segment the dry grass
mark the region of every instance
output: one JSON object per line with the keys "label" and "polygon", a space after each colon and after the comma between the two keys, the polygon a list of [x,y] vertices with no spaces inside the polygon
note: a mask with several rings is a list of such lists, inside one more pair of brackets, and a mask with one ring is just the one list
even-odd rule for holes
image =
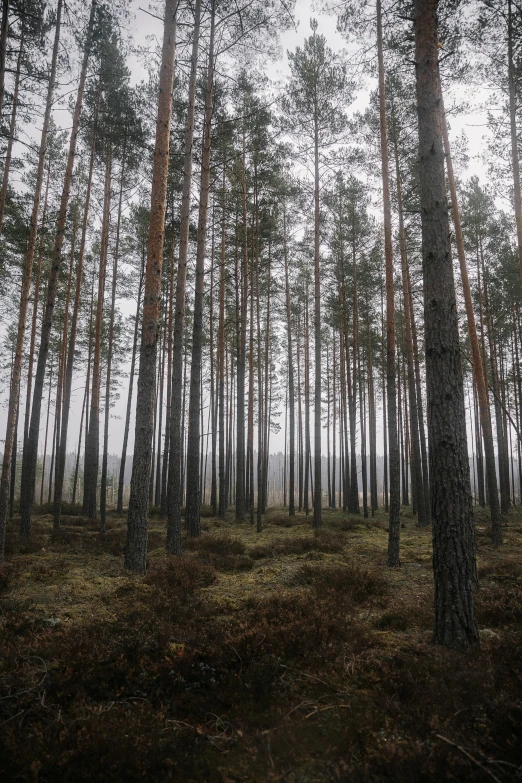
{"label": "dry grass", "polygon": [[298,514],[288,525],[281,509],[270,512],[261,535],[248,525],[208,518],[201,540],[185,540],[183,557],[167,557],[164,552],[165,524],[158,516],[151,519],[149,570],[145,577],[130,576],[121,569],[125,521],[113,515],[105,535],[71,509],[58,536],[53,536],[51,516],[38,516],[30,545],[19,543],[13,529],[9,531],[7,561],[0,570],[0,776],[6,780],[71,781],[283,781],[298,783],[400,781],[405,783],[447,781],[522,780],[519,734],[522,727],[522,523],[515,515],[508,521],[505,546],[495,551],[486,536],[487,520],[479,516],[478,558],[481,583],[476,599],[482,638],[481,650],[470,655],[449,652],[431,645],[432,604],[431,533],[417,529],[411,516],[405,515],[401,544],[402,568],[386,569],[386,521],[383,514],[369,520],[324,510],[325,528],[314,534],[310,519]]}

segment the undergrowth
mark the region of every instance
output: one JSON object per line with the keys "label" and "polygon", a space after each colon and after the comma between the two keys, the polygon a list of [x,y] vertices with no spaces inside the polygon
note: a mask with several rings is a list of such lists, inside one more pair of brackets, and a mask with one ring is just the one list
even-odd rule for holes
{"label": "undergrowth", "polygon": [[7,562],[0,569],[1,616],[0,697],[0,777],[5,780],[54,781],[285,781],[296,783],[399,781],[407,783],[447,781],[521,781],[522,577],[520,567],[520,529],[514,524],[506,530],[506,547],[495,551],[487,541],[478,545],[480,588],[475,597],[483,644],[474,654],[450,652],[431,644],[432,582],[429,559],[430,537],[408,520],[403,535],[404,566],[399,571],[385,569],[386,537],[384,516],[374,525],[355,524],[344,530],[342,514],[325,513],[325,528],[314,534],[302,514],[288,528],[276,521],[285,515],[272,512],[272,521],[259,536],[250,526],[209,520],[210,531],[198,539],[184,539],[184,556],[165,556],[163,522],[152,522],[150,566],[145,577],[132,577],[122,571],[123,520],[112,519],[108,533],[99,534],[94,523],[68,520],[59,536],[53,535],[50,517],[37,518],[32,543],[23,547],[10,530]]}

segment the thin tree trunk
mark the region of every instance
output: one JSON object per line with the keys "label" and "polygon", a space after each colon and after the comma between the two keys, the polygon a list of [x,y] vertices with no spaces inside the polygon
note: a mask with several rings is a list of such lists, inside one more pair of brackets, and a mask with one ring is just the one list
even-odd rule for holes
{"label": "thin tree trunk", "polygon": [[137,388],[135,439],[125,552],[125,569],[142,573],[146,571],[148,532],[149,488],[152,456],[151,450],[154,420],[155,388],[159,307],[161,287],[167,186],[176,40],[176,24],[177,0],[166,0],[158,102],[151,196],[151,212],[148,237],[140,352],[140,363]]}
{"label": "thin tree trunk", "polygon": [[386,281],[386,358],[387,404],[390,498],[388,557],[388,565],[392,567],[400,567],[400,486],[397,420],[395,338],[394,273],[389,168],[386,110],[385,79],[382,32],[382,15],[381,0],[377,0],[377,30],[378,52],[380,135],[383,191],[384,232]]}
{"label": "thin tree trunk", "polygon": [[203,299],[204,289],[206,234],[210,180],[211,142],[211,127],[213,104],[215,12],[215,0],[211,2],[211,23],[206,86],[204,125],[201,166],[200,197],[197,238],[193,330],[187,442],[186,522],[188,534],[194,538],[201,534],[199,481],[200,419],[199,415],[203,329]]}
{"label": "thin tree trunk", "polygon": [[221,238],[219,298],[218,354],[218,398],[219,440],[219,482],[218,515],[221,520],[225,518],[226,507],[225,496],[226,492],[225,473],[225,230],[226,210],[225,173],[223,167],[222,204],[222,215]]}
{"label": "thin tree trunk", "polygon": [[182,469],[184,402],[182,410],[183,366],[183,347],[188,249],[189,236],[195,106],[198,52],[200,34],[201,0],[195,0],[193,39],[191,58],[191,70],[189,82],[187,114],[185,128],[184,167],[181,211],[179,250],[176,287],[171,390],[172,388],[169,444],[170,448],[168,473],[167,506],[168,515],[166,548],[170,554],[181,554],[181,500],[183,492]]}
{"label": "thin tree trunk", "polygon": [[[62,398],[64,396],[66,380],[67,341],[68,331],[68,321],[75,249],[77,228],[78,214],[77,204],[75,202],[74,209],[70,263],[64,312],[64,316],[57,386],[57,391],[55,413],[55,427],[56,435],[54,441],[56,445],[56,473],[61,467],[60,457],[62,450],[62,443],[60,439],[62,418],[66,415],[64,408],[65,402]],[[55,513],[53,523],[55,529],[59,528],[59,516],[56,520],[56,515]],[[66,435],[63,444],[64,463],[65,462],[66,446]],[[55,480],[55,496],[57,491],[57,485]],[[51,501],[51,494],[49,498],[49,504]],[[63,474],[61,478],[63,482]]]}
{"label": "thin tree trunk", "polygon": [[21,34],[19,46],[20,46],[16,70],[13,94],[13,102],[9,130],[8,140],[5,157],[2,184],[0,191],[0,234],[2,231],[10,169],[12,154],[12,150],[16,128],[16,123],[18,104],[21,64],[23,52],[24,40],[24,27],[22,22]]}
{"label": "thin tree trunk", "polygon": [[51,360],[49,383],[49,388],[47,406],[46,426],[45,430],[44,445],[42,467],[42,472],[40,492],[40,507],[43,503],[43,499],[45,479],[46,455],[48,436],[51,401],[51,396],[53,372],[53,356]]}
{"label": "thin tree trunk", "polygon": [[513,31],[512,0],[508,0],[508,76],[509,98],[510,130],[513,176],[515,213],[517,233],[517,247],[521,278],[522,276],[522,202],[519,158],[518,147],[518,136],[516,116],[517,100],[515,78],[515,71],[513,47]]}
{"label": "thin tree trunk", "polygon": [[101,232],[100,254],[98,278],[98,290],[95,325],[93,364],[88,437],[86,446],[84,466],[84,484],[83,513],[91,519],[95,519],[97,512],[97,496],[99,461],[99,438],[100,414],[102,333],[106,279],[106,272],[108,252],[111,192],[112,157],[109,144],[109,149],[106,153],[103,214]]}
{"label": "thin tree trunk", "polygon": [[102,464],[100,496],[100,532],[106,532],[106,505],[107,483],[108,453],[110,406],[110,399],[114,334],[114,327],[117,281],[120,236],[125,166],[126,144],[126,139],[123,146],[120,179],[120,189],[118,203],[118,211],[112,275],[111,298],[111,306],[109,324],[108,347],[105,394],[104,429]]}
{"label": "thin tree trunk", "polygon": [[4,95],[6,63],[7,45],[9,26],[9,20],[10,0],[2,0],[2,15],[0,33],[0,120],[2,116],[2,112]]}
{"label": "thin tree trunk", "polygon": [[123,502],[125,471],[130,423],[131,410],[138,340],[140,321],[140,315],[141,297],[144,279],[145,258],[145,254],[143,251],[142,256],[141,268],[139,280],[132,351],[131,364],[129,375],[129,384],[127,400],[125,424],[121,458],[120,463],[117,502],[117,514],[123,514]]}
{"label": "thin tree trunk", "polygon": [[426,498],[422,465],[419,425],[419,412],[417,402],[417,392],[415,380],[415,367],[412,328],[413,316],[409,286],[409,277],[406,238],[403,213],[402,190],[402,183],[399,162],[397,132],[394,119],[394,145],[399,223],[399,238],[401,261],[401,268],[404,308],[405,340],[406,346],[408,386],[410,405],[412,444],[412,476],[418,523],[421,528],[428,524],[428,516],[426,512]]}
{"label": "thin tree trunk", "polygon": [[317,105],[316,99],[314,114],[314,173],[315,177],[314,198],[314,326],[315,360],[314,413],[314,510],[313,525],[315,529],[322,525],[322,495],[321,436],[322,432],[321,411],[321,391],[322,369],[321,340],[321,281],[320,258],[320,215],[319,192],[319,139]]}

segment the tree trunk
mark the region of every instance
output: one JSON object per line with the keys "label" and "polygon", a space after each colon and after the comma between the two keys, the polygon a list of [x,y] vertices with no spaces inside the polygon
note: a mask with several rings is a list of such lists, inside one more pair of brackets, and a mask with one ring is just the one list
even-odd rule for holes
{"label": "tree trunk", "polygon": [[184,166],[178,263],[176,287],[171,390],[172,388],[169,444],[170,448],[168,474],[167,503],[168,516],[166,549],[170,554],[181,554],[181,514],[182,478],[182,454],[183,450],[182,425],[184,414],[182,407],[183,367],[183,345],[186,291],[186,280],[189,236],[193,149],[194,123],[198,54],[200,32],[201,0],[196,0],[195,10],[187,111],[185,130]]}
{"label": "tree trunk", "polygon": [[241,184],[242,192],[242,252],[241,275],[241,300],[239,324],[239,337],[237,355],[237,425],[236,448],[236,501],[235,505],[237,521],[243,521],[245,514],[245,380],[246,358],[246,338],[248,295],[248,264],[247,207],[247,194],[245,156],[245,135],[243,127],[243,151]]}
{"label": "tree trunk", "polygon": [[403,213],[402,196],[402,183],[399,162],[397,132],[394,120],[394,146],[396,173],[396,180],[399,220],[399,235],[404,311],[405,336],[407,365],[408,389],[410,404],[412,447],[412,480],[419,527],[425,527],[428,523],[428,517],[426,511],[426,501],[422,465],[419,426],[419,414],[417,402],[417,391],[415,381],[414,353],[412,331],[413,312],[411,306],[406,238]]}
{"label": "tree trunk", "polygon": [[201,532],[199,482],[200,412],[200,398],[203,331],[203,306],[207,217],[208,211],[208,198],[210,183],[211,140],[211,127],[213,104],[214,60],[215,6],[215,0],[211,2],[211,23],[206,88],[200,187],[200,198],[197,237],[194,308],[188,424],[187,443],[186,519],[188,535],[198,537]]}
{"label": "tree trunk", "polygon": [[135,370],[137,349],[140,321],[140,315],[141,297],[144,279],[145,255],[143,252],[138,290],[132,352],[130,372],[129,373],[129,384],[124,432],[119,474],[117,504],[117,513],[123,514],[123,503],[124,483],[130,421]]}
{"label": "tree trunk", "polygon": [[16,128],[16,121],[18,105],[19,87],[20,80],[21,62],[23,53],[24,37],[24,28],[22,24],[19,46],[20,46],[15,77],[11,115],[8,139],[4,164],[2,183],[0,191],[0,234],[2,231],[5,207],[12,154],[12,150]]}
{"label": "tree trunk", "polygon": [[288,373],[288,396],[289,418],[289,471],[288,498],[289,516],[295,516],[295,407],[294,376],[292,342],[290,295],[288,267],[287,236],[286,207],[286,201],[283,205],[283,245],[285,272],[285,295],[287,330],[287,351]]}
{"label": "tree trunk", "polygon": [[10,0],[2,0],[2,13],[0,33],[0,120],[2,116],[2,112],[4,95],[7,46],[9,27],[9,20]]}
{"label": "tree trunk", "polygon": [[153,430],[159,306],[161,287],[167,186],[176,40],[176,0],[166,0],[158,104],[151,198],[151,212],[148,237],[140,352],[140,363],[137,388],[135,439],[125,552],[125,569],[142,573],[146,572],[148,515],[149,502],[148,497],[151,468],[151,450]]}
{"label": "tree trunk", "polygon": [[83,513],[91,519],[95,519],[97,514],[97,495],[99,460],[99,419],[100,413],[102,332],[108,249],[111,195],[111,177],[112,163],[110,146],[106,154],[103,213],[101,232],[100,255],[98,278],[98,291],[95,324],[94,346],[89,423],[84,465],[84,484]]}
{"label": "tree trunk", "polygon": [[520,273],[522,278],[522,202],[518,145],[518,137],[516,117],[516,105],[517,101],[515,79],[515,72],[513,48],[513,31],[512,8],[512,0],[508,0],[508,76],[509,98],[510,129],[514,191],[515,214],[517,233],[517,247],[520,269]]}
{"label": "tree trunk", "polygon": [[226,492],[225,473],[225,354],[225,228],[226,210],[225,177],[223,168],[222,204],[222,212],[220,268],[219,299],[218,353],[218,410],[219,432],[219,450],[218,469],[219,481],[218,514],[220,519],[225,519],[226,507],[225,496]]}
{"label": "tree trunk", "polygon": [[114,331],[114,325],[117,281],[120,235],[122,208],[125,165],[126,141],[124,139],[120,178],[120,188],[118,204],[118,212],[112,274],[110,321],[109,322],[108,348],[105,393],[104,430],[100,498],[100,532],[106,532],[106,505],[107,483],[108,453],[110,407],[110,400]]}
{"label": "tree trunk", "polygon": [[317,103],[316,101],[314,121],[314,172],[315,176],[314,199],[314,326],[315,360],[314,413],[314,510],[313,525],[315,529],[322,525],[322,499],[321,440],[322,429],[321,414],[321,386],[322,366],[321,343],[321,285],[320,252],[320,215],[319,192],[319,139],[317,113]]}
{"label": "tree trunk", "polygon": [[383,196],[384,231],[386,286],[386,359],[387,405],[390,499],[388,554],[388,565],[392,567],[400,567],[400,479],[397,423],[395,335],[394,272],[389,167],[386,110],[385,83],[382,31],[382,15],[381,0],[377,0],[377,30],[378,52],[380,132]]}
{"label": "tree trunk", "polygon": [[416,85],[419,132],[419,160],[423,256],[425,335],[429,422],[431,504],[433,524],[433,559],[435,583],[435,608],[434,641],[449,647],[464,648],[479,642],[472,591],[476,578],[475,548],[467,446],[463,383],[455,292],[449,242],[449,218],[445,192],[440,80],[438,60],[437,0],[415,0]]}

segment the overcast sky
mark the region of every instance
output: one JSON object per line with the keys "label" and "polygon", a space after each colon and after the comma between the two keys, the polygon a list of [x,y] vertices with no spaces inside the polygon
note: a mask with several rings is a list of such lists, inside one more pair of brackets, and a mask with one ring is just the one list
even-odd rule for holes
{"label": "overcast sky", "polygon": [[[325,35],[330,46],[335,51],[346,47],[346,43],[337,32],[335,17],[321,14],[312,11],[310,0],[297,0],[295,12],[296,28],[283,33],[281,37],[283,53],[282,58],[275,62],[265,64],[264,70],[267,76],[276,83],[280,83],[289,73],[287,51],[296,49],[310,33],[309,19],[313,16],[318,19],[320,33]],[[467,174],[476,173],[483,176],[483,169],[479,162],[473,159],[480,152],[483,142],[484,124],[484,115],[474,110],[471,114],[463,115],[452,121],[451,136],[465,132],[469,140],[470,165]],[[149,36],[155,36],[160,43],[162,38],[162,23],[139,8],[148,9],[148,0],[130,0],[131,14],[130,28],[135,45],[143,47],[154,45]],[[126,401],[127,379],[122,384],[121,397],[112,411],[113,417],[111,422],[110,453],[119,453],[121,449]],[[68,448],[76,448],[83,392],[81,378],[75,385],[75,395]],[[146,77],[146,72],[138,57],[132,56],[129,60],[132,83],[137,84]],[[284,413],[280,421],[282,429],[280,434],[271,438],[271,451],[283,450],[284,446],[283,428]],[[363,109],[368,100],[368,91],[362,91],[357,95],[356,108]],[[55,116],[58,124],[70,127],[70,120],[65,112],[61,111]],[[5,431],[5,406],[0,411],[0,429],[3,435]],[[130,436],[129,449],[132,454],[134,428],[132,424]],[[133,312],[134,308],[129,302],[121,308],[126,312]],[[22,431],[23,409],[22,405],[20,419]],[[42,415],[42,430],[45,423]],[[22,393],[22,404],[25,398]],[[43,449],[42,442],[39,450]]]}

